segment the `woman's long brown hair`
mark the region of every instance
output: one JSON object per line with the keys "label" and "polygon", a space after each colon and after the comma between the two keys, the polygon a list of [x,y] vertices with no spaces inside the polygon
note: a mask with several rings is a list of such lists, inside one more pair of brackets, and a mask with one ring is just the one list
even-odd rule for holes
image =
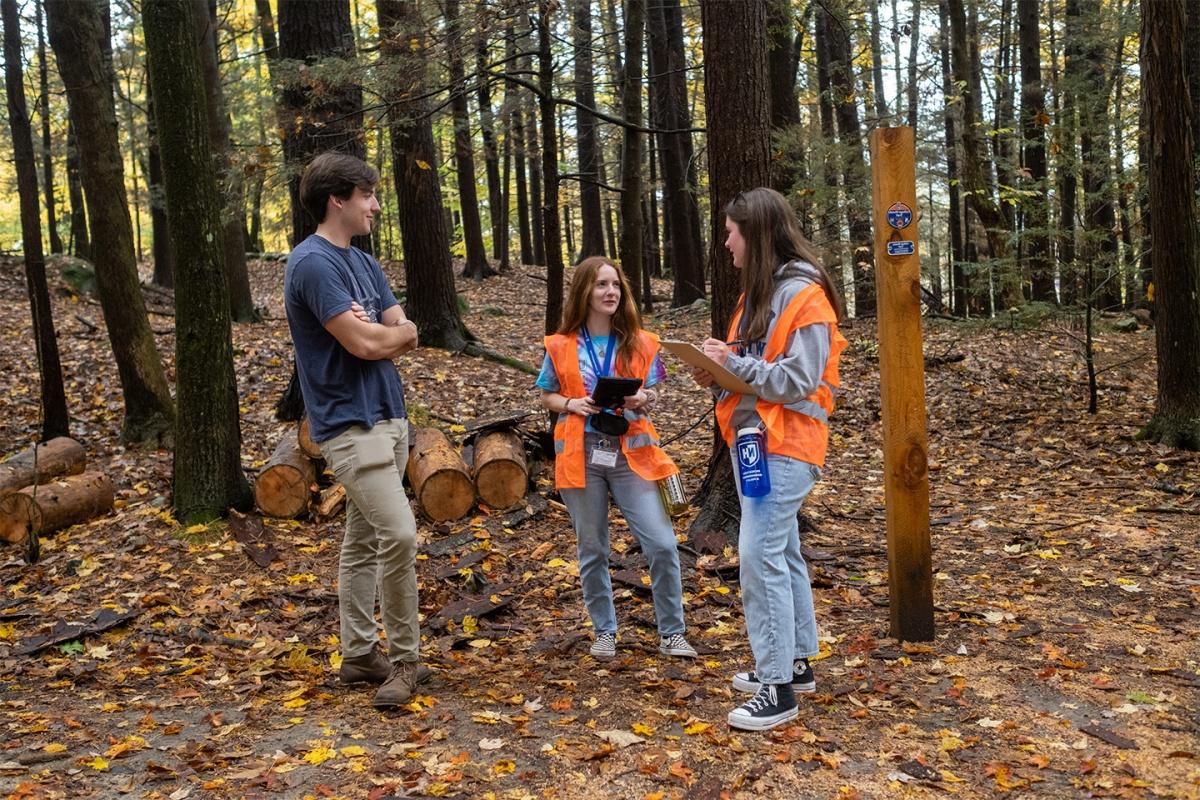
{"label": "woman's long brown hair", "polygon": [[617,365],[628,367],[636,351],[639,333],[642,327],[640,315],[626,276],[619,264],[602,256],[593,256],[585,259],[576,266],[569,289],[562,323],[558,331],[559,334],[571,334],[581,329],[586,323],[590,308],[591,294],[596,282],[598,270],[603,266],[610,266],[616,271],[621,289],[619,302],[612,318],[612,328],[617,337]]}
{"label": "woman's long brown hair", "polygon": [[742,287],[745,297],[740,335],[745,341],[757,341],[765,338],[769,327],[770,306],[775,286],[774,273],[781,264],[800,259],[814,266],[819,274],[819,281],[840,322],[843,315],[843,306],[840,295],[831,277],[824,267],[813,245],[804,237],[794,211],[784,196],[770,188],[760,187],[737,194],[724,209],[725,216],[737,225],[745,244],[741,271]]}

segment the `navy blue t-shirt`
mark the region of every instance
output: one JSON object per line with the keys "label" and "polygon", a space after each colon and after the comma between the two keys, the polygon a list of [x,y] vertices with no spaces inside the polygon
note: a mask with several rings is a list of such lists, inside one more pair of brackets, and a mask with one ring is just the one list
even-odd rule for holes
{"label": "navy blue t-shirt", "polygon": [[383,311],[398,304],[376,259],[354,247],[342,248],[314,233],[293,249],[287,263],[284,285],[286,315],[295,349],[297,371],[314,442],[328,441],[354,424],[370,428],[378,422],[406,417],[402,382],[396,367],[390,360],[362,360],[346,350],[324,326],[332,318],[349,310],[355,300],[369,313],[372,322],[379,322]]}

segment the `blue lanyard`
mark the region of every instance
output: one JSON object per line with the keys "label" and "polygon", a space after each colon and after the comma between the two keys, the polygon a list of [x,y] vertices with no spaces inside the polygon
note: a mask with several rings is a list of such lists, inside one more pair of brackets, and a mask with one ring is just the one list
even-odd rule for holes
{"label": "blue lanyard", "polygon": [[582,331],[589,358],[598,378],[608,376],[610,371],[613,355],[615,338],[615,334],[610,332],[606,349],[605,356],[604,366],[602,371],[594,350],[592,338],[585,325]]}

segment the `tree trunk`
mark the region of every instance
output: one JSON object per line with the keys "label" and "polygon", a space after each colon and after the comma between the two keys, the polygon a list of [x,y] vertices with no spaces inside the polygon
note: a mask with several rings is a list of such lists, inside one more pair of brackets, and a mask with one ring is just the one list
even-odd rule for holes
{"label": "tree trunk", "polygon": [[642,100],[642,58],[646,13],[646,0],[625,0],[625,64],[622,89],[622,115],[630,126],[624,128],[621,167],[621,231],[619,247],[619,256],[633,295],[630,300],[636,303],[641,294],[643,280],[644,232],[642,225],[642,135],[634,126],[641,127],[643,119]]}
{"label": "tree trunk", "polygon": [[879,0],[873,0],[867,3],[869,9],[870,23],[870,40],[874,103],[876,116],[882,125],[889,115],[889,111],[885,93],[885,86],[883,76],[881,34],[881,28],[878,8]]}
{"label": "tree trunk", "polygon": [[[81,444],[64,435],[47,440],[43,443],[26,449],[0,463],[0,494],[16,490],[29,485],[44,483],[54,478],[65,475],[75,475],[84,471],[86,463],[86,452]],[[0,4],[5,8],[16,0],[2,0]]]}
{"label": "tree trunk", "polygon": [[957,97],[951,75],[949,17],[948,0],[939,0],[940,34],[939,38],[943,85],[945,131],[945,143],[944,150],[947,164],[948,220],[951,264],[950,274],[953,293],[951,303],[952,313],[963,318],[968,314],[969,287],[964,267],[965,255],[963,236],[963,206],[959,186],[958,158],[959,140],[957,133],[959,114],[961,104],[951,102],[951,98]]}
{"label": "tree trunk", "polygon": [[267,516],[288,519],[298,517],[306,511],[311,499],[312,487],[316,477],[316,462],[302,453],[294,437],[284,435],[278,443],[271,457],[259,472],[254,488],[255,505]]}
{"label": "tree trunk", "polygon": [[479,7],[476,49],[477,78],[478,84],[477,96],[480,109],[480,126],[484,149],[485,172],[488,190],[489,215],[492,238],[492,255],[499,262],[502,258],[502,248],[505,244],[507,219],[502,212],[502,190],[500,174],[499,155],[491,96],[491,85],[488,71],[489,49],[487,20],[489,16],[485,5]]}
{"label": "tree trunk", "polygon": [[[723,207],[740,191],[770,184],[770,113],[768,101],[767,22],[765,5],[757,3],[728,4],[718,0],[701,0],[704,58],[706,125],[708,132],[711,243],[708,262],[712,280],[711,333],[723,338],[739,297],[739,279],[725,246]],[[689,539],[694,542],[720,531],[730,541],[736,540],[740,516],[731,516],[730,510],[739,507],[728,450],[716,429],[706,478],[694,502],[701,510],[689,528]]]}
{"label": "tree trunk", "polygon": [[1143,79],[1143,96],[1148,118],[1150,158],[1149,181],[1155,293],[1155,328],[1157,363],[1157,396],[1154,415],[1140,437],[1175,447],[1200,451],[1200,248],[1200,233],[1193,180],[1180,180],[1180,172],[1196,158],[1196,142],[1192,139],[1191,105],[1179,101],[1188,94],[1185,51],[1186,11],[1184,0],[1155,0],[1141,4],[1141,72]]}
{"label": "tree trunk", "polygon": [[435,522],[441,522],[459,519],[469,511],[475,502],[475,488],[468,470],[461,457],[442,432],[434,428],[415,428],[406,474],[416,499],[425,515]]}
{"label": "tree trunk", "polygon": [[193,43],[202,41],[196,14],[181,13],[174,0],[146,0],[142,3],[144,32],[156,103],[156,120],[163,157],[172,247],[176,255],[176,365],[179,412],[174,453],[173,502],[177,517],[183,525],[206,522],[224,515],[230,507],[247,508],[251,493],[240,464],[241,431],[231,335],[230,304],[226,279],[227,262],[221,248],[222,205],[213,166],[214,162],[202,57]]}
{"label": "tree trunk", "polygon": [[27,289],[29,297],[41,386],[41,440],[46,441],[56,437],[69,435],[69,420],[58,348],[46,278],[40,223],[39,198],[32,133],[24,93],[19,16],[15,0],[2,0],[7,108],[12,137],[14,160],[16,170]]}
{"label": "tree trunk", "polygon": [[71,252],[75,257],[90,260],[92,256],[85,201],[80,174],[80,163],[78,145],[74,123],[68,110],[68,124],[66,169],[68,185],[68,194],[71,208],[70,221]]}
{"label": "tree trunk", "polygon": [[51,254],[59,254],[63,253],[63,243],[58,231],[53,162],[53,154],[50,124],[49,99],[50,95],[43,19],[42,0],[35,0],[35,13],[37,32],[37,44],[40,98],[39,107],[41,123],[43,182],[43,192],[47,218],[47,228]]}
{"label": "tree trunk", "polygon": [[[580,209],[582,233],[578,255],[580,259],[593,255],[605,255],[604,236],[598,165],[600,151],[598,143],[596,118],[586,110],[577,107],[575,114],[579,173]],[[591,0],[573,0],[573,27],[575,98],[578,105],[593,109],[596,103],[593,72]]]}
{"label": "tree trunk", "polygon": [[423,345],[459,351],[474,339],[460,317],[438,174],[438,162],[425,92],[427,66],[423,22],[415,0],[379,0],[382,53],[397,65],[392,84],[386,88],[396,199],[403,249],[407,294],[405,312],[417,325]]}
{"label": "tree trunk", "polygon": [[654,99],[658,106],[656,114],[660,131],[657,135],[664,186],[664,215],[669,236],[665,237],[666,264],[674,278],[672,306],[684,306],[706,296],[703,247],[700,235],[700,218],[695,185],[690,181],[689,168],[695,159],[691,134],[685,131],[692,126],[688,102],[685,53],[682,26],[682,11],[679,0],[649,0],[647,12],[651,82],[655,85]]}
{"label": "tree trunk", "polygon": [[476,490],[481,501],[495,510],[508,509],[523,501],[528,484],[528,476],[524,446],[520,436],[510,430],[499,430],[481,434],[476,439],[474,445],[473,472]]}
{"label": "tree trunk", "polygon": [[1075,240],[1079,163],[1077,154],[1078,128],[1076,116],[1077,76],[1082,58],[1080,42],[1079,0],[1066,0],[1064,73],[1060,91],[1061,107],[1056,131],[1059,138],[1056,149],[1058,153],[1057,166],[1060,209],[1058,226],[1059,238],[1058,242],[1060,283],[1063,303],[1075,303],[1079,298],[1079,277],[1076,262],[1076,245]]}
{"label": "tree trunk", "polygon": [[790,0],[771,0],[768,4],[768,60],[771,122],[774,133],[773,154],[772,187],[788,197],[802,170],[804,150],[798,126],[800,115],[795,83],[795,41],[796,17]]}
{"label": "tree trunk", "polygon": [[1017,9],[1021,62],[1021,116],[1024,145],[1023,165],[1027,174],[1026,187],[1035,194],[1023,203],[1029,272],[1031,279],[1031,298],[1035,301],[1055,303],[1053,262],[1050,244],[1045,128],[1050,119],[1047,113],[1041,71],[1039,17],[1039,0],[1017,0]]}
{"label": "tree trunk", "polygon": [[101,472],[93,471],[60,479],[44,485],[31,486],[0,497],[0,541],[15,543],[26,540],[31,529],[44,534],[87,521],[112,511],[114,501],[114,487],[108,476]]}
{"label": "tree trunk", "polygon": [[869,202],[865,206],[861,200],[869,200],[869,193],[862,189],[870,184],[865,161],[853,78],[854,72],[849,31],[850,23],[843,4],[845,0],[831,0],[822,7],[820,13],[828,15],[825,29],[828,39],[831,80],[835,96],[834,108],[843,154],[844,184],[846,191],[846,211],[852,251],[856,317],[873,317],[876,309],[875,286],[873,270],[873,243]]}
{"label": "tree trunk", "polygon": [[95,246],[95,268],[100,299],[123,390],[125,409],[123,439],[135,443],[157,442],[171,431],[174,414],[166,377],[149,324],[137,274],[116,121],[111,96],[111,74],[105,70],[101,42],[104,24],[94,4],[69,0],[47,0],[47,31],[67,90],[71,117],[77,129],[82,182]]}
{"label": "tree trunk", "polygon": [[538,49],[539,101],[542,153],[543,204],[541,209],[545,258],[547,269],[547,299],[544,330],[549,335],[558,329],[562,314],[563,266],[558,214],[558,151],[555,130],[555,103],[553,93],[553,66],[551,42],[552,27],[550,16],[557,9],[554,0],[538,0]]}
{"label": "tree trunk", "polygon": [[918,126],[918,63],[921,26],[920,22],[921,8],[921,0],[912,0],[911,11],[911,35],[908,70],[907,101],[907,125],[915,130]]}
{"label": "tree trunk", "polygon": [[[529,204],[532,241],[532,264],[546,266],[546,253],[543,193],[543,158],[540,137],[544,136],[537,119],[538,112],[535,108],[535,102],[532,96],[527,99],[528,107],[526,111],[526,142],[528,157],[530,200]],[[554,224],[557,228],[557,217]]]}
{"label": "tree trunk", "polygon": [[223,208],[220,216],[223,262],[229,297],[231,317],[236,322],[257,322],[260,318],[254,306],[247,271],[245,234],[243,217],[244,197],[243,170],[232,161],[232,126],[227,108],[218,63],[219,56],[216,32],[215,4],[210,8],[210,0],[191,0],[198,36],[198,51],[206,99],[206,119],[213,160],[212,169],[218,180],[219,199],[223,197]]}
{"label": "tree trunk", "polygon": [[166,199],[155,115],[153,90],[148,82],[146,92],[147,116],[147,178],[152,231],[152,257],[154,265],[153,283],[164,288],[173,288],[175,267],[168,226]]}
{"label": "tree trunk", "polygon": [[465,249],[465,263],[462,276],[480,280],[487,276],[496,274],[489,264],[482,234],[482,225],[477,195],[473,149],[461,47],[461,25],[458,0],[446,0],[444,8],[447,22],[447,48],[450,89],[450,104],[454,129],[454,154]]}
{"label": "tree trunk", "polygon": [[[337,151],[365,159],[366,151],[363,135],[362,89],[354,79],[331,80],[329,70],[315,74],[310,68],[319,62],[329,65],[340,59],[348,66],[356,54],[348,0],[278,0],[279,59],[276,63],[278,76],[274,79],[282,83],[280,118],[283,124],[283,149],[292,209],[292,247],[315,231],[316,223],[299,204],[299,184],[302,170],[314,156],[322,152]],[[367,252],[372,252],[370,236],[358,236],[351,243]]]}
{"label": "tree trunk", "polygon": [[[1185,51],[1186,55],[1186,72],[1190,98],[1192,103],[1191,118],[1193,146],[1200,149],[1200,0],[1187,0],[1186,41]],[[1200,163],[1196,163],[1195,183],[1200,187]]]}
{"label": "tree trunk", "polygon": [[529,149],[527,143],[529,134],[525,125],[524,99],[518,95],[511,111],[512,129],[516,149],[515,160],[515,186],[517,195],[518,233],[520,252],[520,262],[527,265],[534,263],[534,257],[532,239],[529,188],[527,177],[527,160]]}

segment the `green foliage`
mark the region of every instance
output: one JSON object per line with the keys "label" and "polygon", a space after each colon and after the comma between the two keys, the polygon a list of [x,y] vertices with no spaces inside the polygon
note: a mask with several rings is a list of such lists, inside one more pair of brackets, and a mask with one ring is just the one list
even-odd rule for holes
{"label": "green foliage", "polygon": [[94,295],[97,290],[96,274],[94,268],[82,259],[67,259],[60,272],[62,278],[77,294],[86,295]]}

